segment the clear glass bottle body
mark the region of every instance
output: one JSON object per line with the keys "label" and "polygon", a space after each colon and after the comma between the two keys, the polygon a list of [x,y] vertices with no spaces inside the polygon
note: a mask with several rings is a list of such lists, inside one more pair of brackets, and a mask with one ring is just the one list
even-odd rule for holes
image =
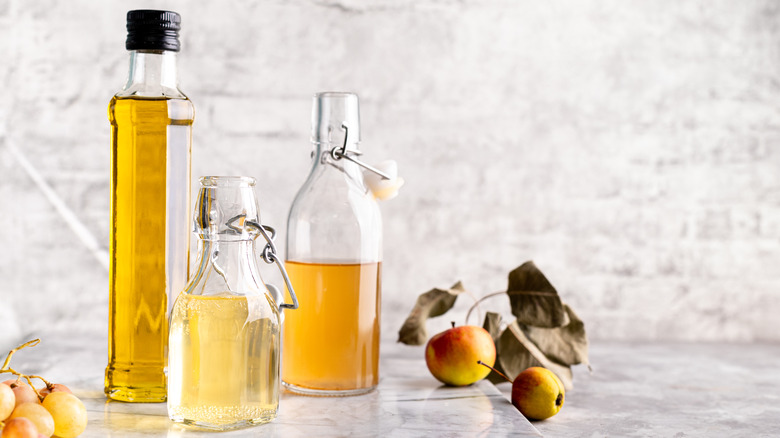
{"label": "clear glass bottle body", "polygon": [[279,376],[281,323],[277,304],[262,280],[256,262],[254,238],[258,235],[247,225],[248,221],[260,223],[253,187],[254,179],[241,177],[203,177],[196,207],[196,232],[199,236],[199,254],[195,273],[176,300],[171,313],[168,370],[168,416],[174,421],[214,430],[226,430],[267,422],[276,417],[279,402],[280,382]]}
{"label": "clear glass bottle body", "polygon": [[169,299],[186,285],[189,268],[189,225],[191,166],[191,129],[194,118],[193,104],[177,87],[176,53],[169,51],[134,50],[130,52],[130,72],[124,89],[112,98],[108,110],[111,127],[111,209],[109,331],[109,359],[105,375],[105,393],[112,399],[134,402],[160,402],[166,399],[165,370]]}
{"label": "clear glass bottle body", "polygon": [[381,217],[377,203],[366,187],[359,166],[345,159],[336,159],[331,153],[332,147],[344,145],[346,131],[340,128],[343,121],[349,123],[348,150],[356,152],[359,139],[359,121],[356,96],[348,93],[324,93],[315,96],[313,116],[315,148],[312,171],[293,202],[287,223],[286,267],[300,303],[299,309],[285,316],[283,335],[282,379],[285,386],[294,392],[316,395],[348,395],[365,393],[376,387],[379,377],[379,347],[381,292],[382,230]]}

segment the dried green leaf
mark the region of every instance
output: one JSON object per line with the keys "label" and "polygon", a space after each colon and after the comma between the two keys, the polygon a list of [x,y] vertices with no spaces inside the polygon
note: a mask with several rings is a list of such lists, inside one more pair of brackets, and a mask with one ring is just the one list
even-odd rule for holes
{"label": "dried green leaf", "polygon": [[570,390],[573,386],[573,375],[569,366],[559,364],[548,358],[522,331],[517,321],[513,321],[502,334],[497,345],[498,355],[498,360],[503,371],[510,379],[514,380],[520,372],[531,366],[541,366],[553,371],[561,380],[566,390]]}
{"label": "dried green leaf", "polygon": [[[486,312],[483,328],[489,332],[495,344],[497,344],[501,334],[501,324],[502,318],[499,313],[491,312]],[[488,380],[494,383],[504,382],[505,380],[502,376],[494,371],[491,371],[487,377]],[[497,349],[496,361],[493,367],[500,372],[504,372],[500,367],[498,356],[498,351]]]}
{"label": "dried green leaf", "polygon": [[549,329],[533,327],[529,326],[524,328],[524,332],[531,341],[549,358],[559,363],[567,365],[574,365],[582,363],[588,364],[588,343],[583,322],[573,311],[568,305],[564,304],[564,308],[569,318],[570,322],[566,325],[562,327]]}
{"label": "dried green leaf", "polygon": [[409,345],[422,345],[427,342],[428,336],[425,324],[428,318],[439,316],[447,312],[454,304],[459,294],[465,292],[463,284],[459,281],[449,289],[441,289],[435,288],[422,294],[418,297],[414,307],[399,331],[399,342]]}
{"label": "dried green leaf", "polygon": [[496,345],[497,351],[497,364],[501,369],[510,379],[514,380],[518,374],[527,368],[533,366],[541,366],[540,362],[534,358],[528,350],[512,333],[507,327],[502,333]]}
{"label": "dried green leaf", "polygon": [[557,292],[544,275],[531,260],[510,272],[507,292],[509,296],[512,314],[516,316],[520,324],[546,328],[552,328],[564,326],[568,321],[560,298]]}
{"label": "dried green leaf", "polygon": [[485,318],[483,325],[483,328],[489,332],[494,342],[498,342],[501,332],[500,323],[501,325],[502,318],[499,313],[491,312],[487,312]]}

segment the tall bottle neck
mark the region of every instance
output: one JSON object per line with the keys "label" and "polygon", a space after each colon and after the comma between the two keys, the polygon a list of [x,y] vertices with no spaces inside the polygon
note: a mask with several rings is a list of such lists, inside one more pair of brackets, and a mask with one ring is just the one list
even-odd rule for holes
{"label": "tall bottle neck", "polygon": [[166,51],[132,50],[130,54],[130,62],[128,78],[124,91],[143,96],[164,96],[175,97],[184,96],[178,89],[178,80],[176,52]]}

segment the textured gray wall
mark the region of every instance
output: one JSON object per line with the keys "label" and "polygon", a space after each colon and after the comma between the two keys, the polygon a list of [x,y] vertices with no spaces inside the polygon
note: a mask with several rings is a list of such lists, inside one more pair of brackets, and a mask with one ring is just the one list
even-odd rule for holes
{"label": "textured gray wall", "polygon": [[[368,161],[395,158],[407,183],[399,197],[382,205],[385,223],[384,336],[391,339],[417,294],[435,286],[446,287],[460,278],[476,295],[503,289],[507,271],[533,258],[586,323],[591,339],[780,341],[780,112],[780,10],[774,1],[463,1],[176,1],[0,0],[0,224],[0,343],[19,336],[56,330],[106,331],[108,274],[104,266],[109,220],[109,158],[107,102],[125,81],[128,57],[124,49],[124,14],[128,8],[170,8],[183,14],[180,84],[198,109],[194,129],[194,174],[243,174],[258,177],[265,222],[283,229],[289,204],[309,169],[310,96],[320,90],[351,90],[361,95],[364,149]],[[464,297],[455,311],[460,321],[469,303]],[[448,324],[442,317],[430,329]]]}

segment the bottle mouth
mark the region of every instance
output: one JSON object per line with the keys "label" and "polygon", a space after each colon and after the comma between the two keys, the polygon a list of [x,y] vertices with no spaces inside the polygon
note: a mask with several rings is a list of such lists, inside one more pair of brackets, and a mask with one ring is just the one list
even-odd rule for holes
{"label": "bottle mouth", "polygon": [[232,241],[239,240],[252,240],[256,235],[250,223],[259,223],[260,219],[259,206],[254,193],[255,179],[247,176],[204,176],[199,179],[201,185],[197,199],[194,218],[195,226],[194,230],[202,239]]}
{"label": "bottle mouth", "polygon": [[334,99],[347,99],[353,96],[357,97],[356,93],[348,92],[344,92],[328,91],[326,92],[320,92],[315,94],[315,98],[329,99],[333,98]]}
{"label": "bottle mouth", "polygon": [[312,114],[312,134],[311,139],[313,143],[322,144],[331,144],[340,145],[346,143],[356,144],[360,142],[360,124],[358,96],[354,93],[346,92],[331,92],[318,93],[313,97]]}
{"label": "bottle mouth", "polygon": [[256,178],[244,176],[202,176],[199,180],[202,187],[254,187],[256,183]]}

